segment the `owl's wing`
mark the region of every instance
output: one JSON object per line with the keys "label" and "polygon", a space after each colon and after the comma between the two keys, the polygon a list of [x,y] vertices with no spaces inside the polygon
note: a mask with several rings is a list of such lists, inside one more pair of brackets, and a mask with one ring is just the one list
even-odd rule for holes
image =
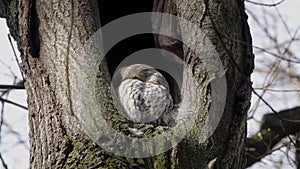
{"label": "owl's wing", "polygon": [[171,110],[173,105],[173,101],[168,89],[161,85],[149,83],[146,83],[136,79],[127,79],[122,81],[118,89],[119,99],[121,104],[125,111],[124,114],[127,118],[135,122],[146,123],[153,121],[157,119],[163,115]]}

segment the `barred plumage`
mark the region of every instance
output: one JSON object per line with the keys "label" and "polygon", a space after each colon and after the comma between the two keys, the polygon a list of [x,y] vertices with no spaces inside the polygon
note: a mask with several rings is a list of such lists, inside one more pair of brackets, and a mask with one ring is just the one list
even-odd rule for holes
{"label": "barred plumage", "polygon": [[120,102],[124,110],[124,115],[129,119],[135,122],[142,123],[153,123],[157,125],[161,125],[160,123],[164,123],[163,125],[167,125],[167,120],[163,120],[164,116],[172,110],[173,106],[173,101],[170,92],[168,83],[161,73],[160,73],[154,68],[144,64],[135,64],[130,66],[126,67],[120,69],[121,82],[118,88],[118,93]]}

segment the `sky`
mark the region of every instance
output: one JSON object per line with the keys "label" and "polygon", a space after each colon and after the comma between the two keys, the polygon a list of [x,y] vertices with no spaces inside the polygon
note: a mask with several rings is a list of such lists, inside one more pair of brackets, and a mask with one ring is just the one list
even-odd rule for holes
{"label": "sky", "polygon": [[[27,112],[23,109],[17,107],[10,104],[5,104],[4,115],[4,123],[2,129],[1,136],[0,151],[7,164],[10,169],[25,168],[23,169],[29,168],[29,156],[28,123]],[[11,47],[8,38],[9,31],[6,25],[6,20],[0,17],[0,84],[7,84],[12,85],[15,79],[18,81],[21,80],[21,74],[19,70],[18,64],[17,64]],[[26,101],[26,92],[23,90],[14,90],[9,93],[8,99],[22,105],[27,106]],[[0,110],[2,110],[2,105],[0,105]],[[18,135],[12,134],[10,133],[18,133]],[[16,45],[13,41],[15,49]],[[25,142],[20,144],[20,141]],[[2,167],[0,164],[0,169]]]}
{"label": "sky", "polygon": [[[264,7],[247,3],[246,6],[249,17],[249,23],[254,46],[266,49],[270,49],[274,44],[270,42],[268,37],[266,37],[265,31],[269,32],[270,36],[275,37],[278,44],[283,44],[290,39],[297,32],[297,37],[300,38],[300,34],[297,30],[300,26],[300,16],[299,12],[300,4],[300,0],[287,0],[275,7]],[[267,67],[268,70],[272,70],[273,65],[269,65],[271,60],[272,61],[276,60],[273,56],[261,53],[259,49],[255,48],[254,47],[256,71],[252,74],[253,87],[258,88],[263,86],[268,82],[272,83],[272,89],[299,89],[299,84],[293,83],[293,79],[283,76],[282,81],[274,82],[272,78],[276,76],[280,76],[280,73],[274,71],[274,76],[270,76],[262,73],[260,70]],[[269,92],[264,95],[264,99],[266,99],[276,111],[278,111],[299,106],[299,102],[300,98],[299,93],[283,93]],[[286,159],[285,152],[288,151],[284,148],[263,159],[262,162],[256,163],[248,169],[261,169],[274,168],[274,161],[277,161],[280,169],[291,169],[296,168]],[[259,122],[265,113],[269,113],[272,111],[266,105],[260,102],[257,109],[253,119],[248,121],[248,136],[255,134],[259,130],[260,124]],[[296,55],[294,59],[300,59],[300,44],[298,39],[298,42],[293,43],[289,48],[295,51]],[[282,70],[290,69],[289,65],[285,61],[279,63]],[[257,98],[253,95],[251,102],[252,102],[250,112],[254,109]],[[280,2],[278,1],[268,1],[257,1],[255,2],[273,3]],[[299,72],[300,68],[299,65],[295,65],[295,72]],[[294,156],[294,151],[290,151],[289,155],[293,158]],[[256,22],[251,13],[258,16]],[[269,50],[273,52],[279,52],[274,50]],[[260,93],[263,91],[257,91]],[[289,45],[287,44],[282,46]]]}
{"label": "sky", "polygon": [[[28,130],[27,112],[20,108],[7,104],[6,103],[4,114],[4,123],[1,134],[0,151],[4,157],[9,169],[24,169],[29,168],[29,155]],[[264,7],[245,2],[248,11],[253,11],[255,15],[259,15],[258,20],[262,24],[268,29],[271,35],[277,36],[279,42],[283,42],[289,38],[291,34],[295,33],[300,24],[300,15],[299,11],[300,7],[300,0],[287,0],[275,7]],[[20,72],[7,37],[9,32],[4,19],[0,19],[0,84],[12,84],[16,76],[20,81],[21,77]],[[299,94],[291,94],[291,93],[280,95],[272,93],[264,95],[265,97],[278,111],[284,109],[299,106]],[[249,23],[254,45],[263,48],[270,45],[261,28],[249,13]],[[262,169],[273,168],[271,158],[276,159],[282,163],[284,167],[281,169],[293,169],[293,168],[286,159],[283,153],[279,152],[265,159],[260,163],[255,164],[248,169]],[[252,135],[259,130],[259,124],[256,120],[260,120],[264,113],[270,112],[269,108],[261,103],[260,103],[257,111],[262,113],[254,113],[255,120],[250,120],[248,124],[248,135]],[[22,105],[26,106],[26,92],[22,90],[15,90],[9,93],[8,99],[16,102]],[[266,77],[256,72],[254,72],[252,76],[252,80],[254,83],[254,87],[260,87],[263,83]],[[272,60],[272,57],[265,55],[257,55],[255,64],[259,67],[264,65],[269,59]],[[291,46],[294,50],[298,50],[298,59],[300,54],[299,48],[300,44],[296,43]],[[267,0],[262,2],[271,3],[275,3],[280,1]],[[275,17],[271,14],[277,14],[278,10],[282,17]],[[278,84],[274,87],[292,87]],[[11,129],[14,132],[19,133],[19,137],[11,133]],[[253,96],[252,103],[254,103],[258,99]],[[265,11],[271,11],[269,15],[265,15]],[[24,141],[24,144],[19,144],[20,140]],[[260,51],[254,48],[254,52],[258,52]],[[12,71],[15,76],[10,76]],[[298,33],[298,37],[300,37],[300,33]],[[14,46],[16,49],[16,45],[14,42]]]}
{"label": "sky", "polygon": [[[296,0],[287,0],[275,7],[265,7],[254,5],[250,3],[246,3],[247,11],[255,11],[253,12],[261,18],[258,18],[261,25],[258,25],[251,16],[249,13],[249,23],[253,41],[253,46],[260,47],[266,49],[273,45],[266,36],[264,32],[261,27],[266,28],[270,33],[272,35],[277,38],[278,43],[283,43],[291,38],[289,34],[294,34],[300,25],[300,15],[299,13],[300,1]],[[276,106],[276,110],[279,111],[283,109],[292,108],[296,106],[299,106],[299,102],[296,102],[300,99],[298,93],[284,93],[280,94],[276,93],[269,93],[264,96],[265,99],[271,102]],[[252,75],[253,87],[261,87],[266,80],[267,76],[258,71],[263,67],[269,66],[268,63],[274,60],[273,56],[267,54],[263,54],[259,53],[259,49],[254,48],[255,57],[255,61],[256,71]],[[290,83],[282,84],[276,84],[276,82],[272,88],[291,89],[296,89],[298,84],[294,85]],[[257,119],[261,119],[264,113],[271,112],[270,109],[265,105],[262,102],[259,106],[259,111],[263,113],[257,115]],[[300,59],[300,48],[299,50],[300,43],[298,39],[298,42],[292,44],[290,47],[292,49],[298,54],[297,58]],[[258,125],[254,125],[255,127],[251,129],[250,136],[258,130],[254,128]],[[254,96],[252,99],[252,103],[258,99]],[[277,16],[278,10],[283,18]],[[269,12],[271,14],[265,14],[265,11]],[[288,69],[287,65],[282,67]],[[297,33],[299,39],[299,35],[300,37],[300,32]],[[296,101],[291,101],[293,97]],[[250,129],[253,125],[249,125]],[[267,1],[268,3],[273,2],[271,1]],[[276,51],[269,50],[275,53]],[[289,30],[284,26],[287,25],[288,29]],[[295,68],[299,68],[300,70],[299,66]]]}

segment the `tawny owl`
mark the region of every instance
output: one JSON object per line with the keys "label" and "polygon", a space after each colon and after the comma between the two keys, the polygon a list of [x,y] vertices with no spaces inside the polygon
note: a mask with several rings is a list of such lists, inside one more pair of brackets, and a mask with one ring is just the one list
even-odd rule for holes
{"label": "tawny owl", "polygon": [[140,123],[151,123],[157,125],[167,125],[169,119],[164,119],[168,113],[172,110],[173,106],[173,102],[168,83],[162,74],[152,67],[144,64],[134,64],[120,69],[121,82],[117,89],[118,94],[121,105],[123,108],[123,115],[132,121]]}

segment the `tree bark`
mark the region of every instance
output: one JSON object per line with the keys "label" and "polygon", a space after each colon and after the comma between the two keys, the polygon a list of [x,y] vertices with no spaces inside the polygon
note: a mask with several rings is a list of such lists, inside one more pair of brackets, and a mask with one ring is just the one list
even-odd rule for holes
{"label": "tree bark", "polygon": [[[31,168],[171,168],[205,168],[210,165],[216,169],[238,169],[245,168],[246,162],[245,149],[247,112],[250,104],[251,90],[250,75],[253,69],[253,58],[250,34],[243,1],[214,1],[200,0],[190,1],[186,0],[176,1],[155,1],[154,6],[155,11],[175,14],[187,20],[205,31],[206,35],[216,48],[225,69],[227,88],[226,102],[222,118],[213,135],[203,143],[199,143],[200,131],[203,123],[198,119],[189,134],[175,147],[163,154],[151,158],[135,159],[116,156],[105,151],[94,143],[84,132],[74,110],[75,98],[73,91],[77,86],[73,68],[78,60],[84,61],[83,56],[78,51],[100,26],[98,9],[102,2],[97,0],[85,1],[68,0],[64,1],[49,0],[12,0],[5,6],[8,11],[6,17],[13,35],[18,42],[21,53],[23,70],[26,76],[26,81],[25,85],[28,95],[30,134],[30,158]],[[202,75],[203,71],[197,71],[197,66],[201,66],[195,57],[193,51],[178,42],[173,46],[167,43],[157,36],[156,45],[181,55],[185,62],[193,68],[195,79],[201,83],[201,92],[197,94],[207,99],[200,103],[203,107],[197,111],[199,117],[207,118],[210,105],[210,84],[216,79],[208,79]],[[112,104],[112,96],[108,92],[111,78],[105,61],[99,71],[98,88],[99,96],[103,96],[100,105],[110,120],[117,111]],[[194,32],[187,32],[185,25],[179,23],[179,32],[184,39]]]}

